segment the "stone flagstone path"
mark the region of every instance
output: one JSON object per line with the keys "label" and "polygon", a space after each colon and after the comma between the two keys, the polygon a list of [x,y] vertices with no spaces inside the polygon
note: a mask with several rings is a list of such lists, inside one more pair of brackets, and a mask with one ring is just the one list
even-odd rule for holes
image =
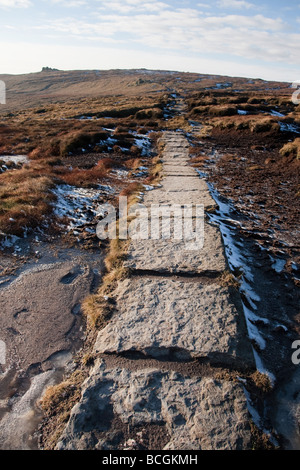
{"label": "stone flagstone path", "polygon": [[[119,283],[115,293],[116,311],[107,326],[99,332],[94,348],[97,359],[88,379],[83,383],[82,398],[73,409],[68,423],[56,449],[94,449],[105,450],[126,449],[203,450],[251,449],[251,437],[247,401],[242,381],[238,380],[238,372],[220,374],[220,370],[240,371],[255,367],[250,342],[248,338],[239,295],[220,281],[220,277],[227,267],[219,228],[209,224],[204,218],[203,248],[187,250],[185,240],[164,239],[156,240],[131,240],[126,263],[133,275]],[[172,131],[163,133],[163,169],[161,186],[145,194],[143,203],[148,209],[153,204],[203,204],[206,210],[215,206],[206,184],[189,164],[189,145],[183,133]]]}

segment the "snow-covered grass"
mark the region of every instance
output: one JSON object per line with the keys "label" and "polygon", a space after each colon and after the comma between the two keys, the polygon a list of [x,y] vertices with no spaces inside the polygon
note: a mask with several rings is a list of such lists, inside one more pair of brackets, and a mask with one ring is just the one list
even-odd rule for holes
{"label": "snow-covered grass", "polygon": [[98,207],[100,198],[102,200],[103,196],[115,193],[111,186],[98,185],[96,189],[92,188],[80,188],[69,185],[61,185],[55,188],[53,192],[57,199],[55,203],[54,214],[61,219],[68,218],[68,223],[66,227],[67,230],[76,230],[76,228],[82,227],[92,222],[92,221],[99,213]]}
{"label": "snow-covered grass", "polygon": [[24,164],[29,162],[28,157],[25,155],[0,155],[0,161],[7,162],[5,163],[11,162],[17,164]]}
{"label": "snow-covered grass", "polygon": [[15,168],[19,168],[23,165],[29,163],[28,157],[25,155],[0,155],[0,173],[2,173],[8,170],[14,169]]}
{"label": "snow-covered grass", "polygon": [[279,122],[280,130],[283,132],[289,132],[293,133],[300,134],[300,129],[298,125],[289,123],[281,122]]}
{"label": "snow-covered grass", "polygon": [[[266,340],[256,324],[260,323],[267,325],[270,321],[257,314],[258,305],[261,299],[255,291],[255,287],[253,282],[254,277],[250,263],[246,253],[241,248],[237,235],[237,226],[240,223],[232,224],[232,215],[234,207],[230,201],[224,201],[212,184],[207,182],[210,193],[218,206],[216,213],[207,213],[212,224],[219,226],[223,241],[228,264],[232,272],[240,284],[240,292],[245,300],[242,303],[249,338],[262,352],[266,347]],[[266,369],[255,347],[253,347],[253,352],[257,370],[262,373],[268,376],[272,384],[276,381],[273,374]]]}
{"label": "snow-covered grass", "polygon": [[140,149],[141,151],[141,156],[144,157],[149,156],[149,155],[151,148],[151,141],[149,137],[149,136],[143,134],[139,134],[133,131],[130,131],[130,135],[131,133],[134,137],[134,145]]}

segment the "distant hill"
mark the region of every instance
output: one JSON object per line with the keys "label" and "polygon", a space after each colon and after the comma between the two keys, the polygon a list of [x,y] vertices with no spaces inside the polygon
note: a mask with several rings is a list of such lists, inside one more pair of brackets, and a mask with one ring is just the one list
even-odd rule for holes
{"label": "distant hill", "polygon": [[44,66],[41,72],[18,75],[2,74],[0,79],[5,82],[7,91],[6,104],[0,106],[0,114],[12,111],[40,106],[51,103],[56,103],[84,98],[107,96],[127,96],[132,97],[146,94],[180,92],[214,89],[219,90],[243,91],[250,88],[251,90],[278,89],[286,88],[286,84],[275,82],[268,82],[258,79],[251,79],[193,73],[187,73],[171,71],[139,69],[121,70],[84,70],[64,71]]}

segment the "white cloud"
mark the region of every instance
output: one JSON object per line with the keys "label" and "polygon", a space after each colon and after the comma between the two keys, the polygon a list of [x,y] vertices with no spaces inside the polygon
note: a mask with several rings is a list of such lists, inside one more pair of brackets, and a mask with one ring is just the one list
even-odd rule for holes
{"label": "white cloud", "polygon": [[218,5],[220,8],[237,9],[245,9],[243,8],[249,9],[255,7],[255,5],[245,0],[220,0],[218,1]]}
{"label": "white cloud", "polygon": [[[257,14],[226,14],[207,9],[205,14],[194,8],[176,8],[163,1],[135,0],[98,0],[96,9],[85,8],[84,13],[80,10],[60,18],[57,13],[50,19],[38,22],[35,26],[24,23],[17,32],[27,39],[34,30],[34,35],[39,35],[41,43],[50,41],[59,50],[66,50],[66,44],[77,44],[78,50],[86,51],[87,57],[91,56],[90,51],[111,49],[115,58],[115,67],[121,67],[128,58],[128,67],[150,67],[150,64],[163,64],[163,56],[166,61],[164,68],[169,68],[178,56],[178,64],[206,64],[205,60],[212,66],[213,62],[219,63],[219,57],[227,58],[228,62],[234,61],[269,64],[278,63],[284,72],[285,66],[300,67],[300,58],[298,48],[300,34],[293,34],[289,31],[281,18],[274,18]],[[78,6],[87,0],[51,0],[52,2],[66,6],[72,3]],[[73,59],[80,69],[80,61],[85,62],[84,54]],[[229,2],[241,5],[244,0],[227,0],[227,6]],[[55,65],[55,61],[48,66],[63,68],[72,66]],[[28,3],[28,0],[17,1],[8,3]],[[173,57],[174,61],[167,62],[169,57]],[[173,65],[171,69],[181,68]],[[6,1],[0,0],[0,6]],[[119,46],[119,54],[115,48]],[[108,59],[106,63],[112,66]],[[98,68],[104,68],[103,63]],[[153,60],[157,55],[157,62]],[[129,51],[132,55],[131,61]],[[92,68],[98,67],[94,64]],[[69,58],[66,63],[70,63]],[[145,60],[140,59],[144,56]]]}
{"label": "white cloud", "polygon": [[245,34],[247,34],[247,29],[252,29],[266,31],[278,31],[283,29],[284,25],[283,21],[279,18],[275,19],[266,17],[262,15],[249,16],[239,15],[227,15],[225,16],[213,17],[209,17],[205,18],[205,22],[212,25],[216,27],[231,27],[237,29],[245,28]]}
{"label": "white cloud", "polygon": [[105,1],[100,1],[101,6],[99,8],[102,10],[106,10],[111,12],[122,13],[127,13],[150,12],[158,12],[162,10],[170,8],[168,4],[163,2],[157,1],[134,0],[113,0],[108,3]]}
{"label": "white cloud", "polygon": [[61,6],[73,8],[74,7],[79,7],[83,6],[87,4],[87,1],[85,0],[52,0],[52,2],[56,4],[60,4]]}
{"label": "white cloud", "polygon": [[4,9],[11,8],[26,8],[32,5],[32,2],[29,0],[0,0],[0,8],[6,8]]}
{"label": "white cloud", "polygon": [[107,44],[133,47],[142,47],[144,51],[160,50],[166,54],[175,53],[198,57],[209,54],[213,57],[217,54],[224,56],[234,57],[256,61],[285,63],[300,66],[300,58],[298,48],[300,35],[285,32],[283,20],[270,18],[261,15],[249,16],[242,15],[208,16],[201,15],[197,10],[190,9],[164,10],[150,13],[138,12],[134,15],[129,13],[103,13],[94,16],[94,20],[79,20],[75,18],[61,18],[35,27],[45,32],[51,33],[52,39],[58,32],[60,42],[65,37],[77,39],[80,43],[88,45]]}

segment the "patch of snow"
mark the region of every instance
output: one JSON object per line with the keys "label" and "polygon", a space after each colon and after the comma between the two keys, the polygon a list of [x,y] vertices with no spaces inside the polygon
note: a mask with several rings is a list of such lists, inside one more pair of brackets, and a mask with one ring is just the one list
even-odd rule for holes
{"label": "patch of snow", "polygon": [[243,308],[245,316],[248,332],[250,339],[252,340],[259,346],[260,350],[264,350],[266,347],[266,343],[264,339],[260,333],[257,327],[253,322],[260,320],[262,321],[262,319],[255,314],[249,309],[246,307],[244,303],[243,304]]}
{"label": "patch of snow", "polygon": [[16,244],[20,239],[20,238],[14,235],[9,235],[2,232],[0,232],[0,236],[4,237],[3,238],[0,242],[0,245],[1,249],[10,248],[14,247]]}
{"label": "patch of snow", "polygon": [[24,164],[29,162],[28,157],[25,155],[0,155],[0,161],[9,162],[11,162],[17,164]]}
{"label": "patch of snow", "polygon": [[[260,322],[268,324],[268,320],[259,316],[254,312],[257,308],[254,302],[259,302],[260,298],[256,293],[251,284],[253,277],[251,266],[247,258],[243,253],[239,243],[235,239],[236,228],[231,221],[231,214],[234,208],[231,202],[226,201],[220,196],[211,183],[206,181],[211,195],[219,207],[216,213],[207,214],[211,222],[219,227],[223,241],[227,259],[230,269],[233,273],[237,271],[242,273],[240,283],[240,291],[246,298],[251,308],[249,308],[242,302],[245,319],[249,337],[263,351],[266,347],[266,342],[255,323]],[[264,368],[262,361],[254,347],[252,347],[257,370],[268,375],[272,384],[275,380],[273,374]]]}
{"label": "patch of snow", "polygon": [[270,258],[273,264],[272,263],[272,267],[277,273],[281,273],[283,270],[286,264],[286,260],[278,258],[276,259],[269,255]]}
{"label": "patch of snow", "polygon": [[110,172],[115,176],[117,177],[115,178],[122,179],[127,177],[129,172],[128,170],[120,169],[114,169]]}
{"label": "patch of snow", "polygon": [[275,110],[271,110],[270,114],[273,116],[280,117],[285,117],[285,115]]}
{"label": "patch of snow", "polygon": [[196,169],[197,172],[201,178],[206,178],[208,176],[207,173],[200,171],[202,170]]}
{"label": "patch of snow", "polygon": [[260,430],[261,426],[261,419],[258,412],[257,411],[254,406],[249,393],[245,387],[243,387],[247,402],[247,407],[254,423]]}
{"label": "patch of snow", "polygon": [[91,222],[96,217],[99,215],[98,208],[98,199],[104,195],[113,193],[114,191],[110,186],[98,185],[97,189],[91,188],[79,188],[68,185],[62,185],[56,187],[53,191],[57,199],[55,206],[54,213],[57,217],[62,218],[67,217],[68,221],[67,230],[75,229]]}
{"label": "patch of snow", "polygon": [[240,115],[245,115],[249,114],[248,111],[242,110],[237,110],[237,113]]}
{"label": "patch of snow", "polygon": [[224,83],[217,83],[216,82],[215,89],[220,89],[232,87],[232,83],[231,82],[228,82]]}
{"label": "patch of snow", "polygon": [[136,134],[135,135],[135,144],[141,151],[142,156],[148,156],[151,148],[151,143],[150,139],[146,135]]}
{"label": "patch of snow", "polygon": [[106,140],[102,141],[99,142],[100,146],[102,144],[103,146],[103,144],[108,146],[108,149],[112,149],[114,145],[118,143],[117,139],[111,138],[113,137],[108,137]]}
{"label": "patch of snow", "polygon": [[294,124],[291,124],[282,122],[278,122],[279,126],[280,126],[280,130],[283,132],[290,132],[300,134],[300,130],[298,126]]}
{"label": "patch of snow", "polygon": [[150,191],[155,189],[154,186],[149,185],[145,185],[144,183],[143,187],[144,187],[146,191]]}

